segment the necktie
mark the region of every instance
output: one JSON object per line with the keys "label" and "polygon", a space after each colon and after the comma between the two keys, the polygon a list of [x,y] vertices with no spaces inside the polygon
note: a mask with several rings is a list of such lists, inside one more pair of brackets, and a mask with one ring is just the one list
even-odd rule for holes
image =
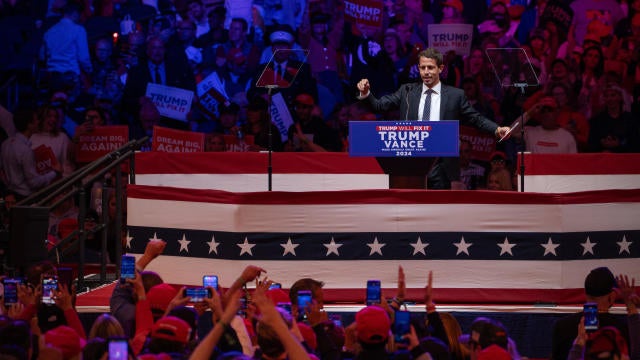
{"label": "necktie", "polygon": [[426,95],[424,105],[422,119],[424,121],[429,121],[430,119],[431,96],[433,92],[433,90],[431,89],[427,89],[426,91]]}
{"label": "necktie", "polygon": [[162,84],[162,78],[160,72],[159,65],[156,65],[155,68],[155,73],[154,75],[155,79],[155,83],[160,84]]}

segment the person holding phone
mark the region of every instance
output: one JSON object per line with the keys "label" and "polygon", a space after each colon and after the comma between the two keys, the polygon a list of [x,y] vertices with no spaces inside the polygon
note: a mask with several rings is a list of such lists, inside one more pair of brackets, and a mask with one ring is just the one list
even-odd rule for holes
{"label": "person holding phone", "polygon": [[[596,323],[599,328],[611,326],[617,329],[628,344],[631,344],[630,329],[640,325],[640,316],[638,309],[640,302],[635,285],[635,279],[629,280],[628,276],[622,274],[616,278],[608,267],[599,267],[590,271],[585,279],[584,286],[587,303],[593,303],[597,309],[597,320],[587,318],[585,312],[574,313],[558,320],[554,326],[552,334],[552,349],[551,360],[566,359],[579,333],[579,329],[585,325],[587,319],[592,327]],[[609,312],[618,297],[619,293],[626,305],[627,313],[626,319],[622,320]],[[588,304],[587,310],[591,308],[592,304]]]}

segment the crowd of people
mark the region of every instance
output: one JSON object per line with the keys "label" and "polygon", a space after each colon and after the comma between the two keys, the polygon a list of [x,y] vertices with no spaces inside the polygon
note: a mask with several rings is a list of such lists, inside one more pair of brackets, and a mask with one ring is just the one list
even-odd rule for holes
{"label": "crowd of people", "polygon": [[[19,17],[29,39],[15,40],[8,52],[37,48],[39,88],[34,95],[38,111],[38,125],[22,140],[7,111],[1,111],[2,139],[17,136],[24,145],[50,147],[60,168],[25,179],[30,188],[67,174],[79,165],[74,156],[74,144],[81,135],[90,134],[95,126],[128,125],[131,139],[151,135],[154,125],[206,133],[205,151],[348,151],[349,120],[390,120],[404,118],[399,110],[377,111],[358,97],[357,82],[368,78],[371,92],[378,97],[394,93],[402,84],[420,83],[419,55],[429,44],[429,24],[473,24],[470,54],[445,53],[440,77],[444,85],[462,88],[469,102],[477,112],[501,126],[508,126],[525,111],[529,116],[523,139],[517,130],[509,140],[497,144],[498,160],[504,160],[512,174],[517,151],[524,150],[536,153],[640,152],[640,76],[637,70],[640,58],[640,2],[633,0],[563,1],[559,0],[415,1],[385,1],[378,25],[358,21],[342,0],[295,0],[222,2],[197,0],[153,1],[50,1],[2,1],[0,15],[4,21]],[[524,49],[541,85],[527,87],[525,95],[496,76],[485,50],[508,47]],[[160,114],[157,105],[148,96],[147,85],[151,83],[192,91],[195,95],[186,119],[177,120]],[[294,122],[285,134],[271,122],[266,88],[256,85],[273,54],[273,69],[269,69],[280,81],[273,94],[281,94]],[[473,159],[473,150],[469,162],[484,167],[481,181],[463,181],[462,189],[491,188],[511,190],[515,186],[495,179],[505,177],[503,172],[489,180],[491,158]],[[466,159],[454,170],[467,179]],[[10,190],[19,197],[28,195],[24,187]]]}
{"label": "crowd of people", "polygon": [[[148,243],[144,253],[135,264],[135,278],[121,279],[113,290],[110,300],[110,312],[99,315],[85,330],[75,309],[75,286],[59,278],[58,287],[47,287],[45,279],[55,278],[58,270],[49,263],[39,263],[30,267],[25,277],[16,284],[14,279],[3,277],[4,291],[0,305],[0,358],[5,359],[255,359],[325,359],[329,360],[348,359],[497,360],[522,358],[517,349],[518,345],[509,335],[509,329],[494,319],[479,316],[464,334],[454,315],[438,311],[433,296],[433,272],[427,273],[423,295],[424,311],[411,312],[406,328],[399,319],[404,311],[406,288],[404,270],[399,266],[395,296],[391,299],[367,299],[368,304],[356,312],[354,322],[348,323],[337,314],[329,314],[324,306],[323,281],[304,277],[291,284],[288,291],[272,286],[277,276],[270,280],[265,269],[249,264],[227,288],[209,286],[201,298],[192,298],[185,288],[164,283],[161,274],[145,269],[164,250],[166,243],[156,240]],[[593,322],[585,311],[558,319],[550,336],[552,341],[551,359],[599,359],[640,360],[640,295],[633,279],[623,275],[615,277],[607,267],[592,269],[585,279],[585,299],[597,308],[597,329],[590,328]],[[626,306],[626,315],[612,315],[609,310],[620,299]],[[306,295],[311,299],[307,302],[300,300]],[[8,287],[13,280],[13,291]],[[246,284],[256,284],[249,289]]]}

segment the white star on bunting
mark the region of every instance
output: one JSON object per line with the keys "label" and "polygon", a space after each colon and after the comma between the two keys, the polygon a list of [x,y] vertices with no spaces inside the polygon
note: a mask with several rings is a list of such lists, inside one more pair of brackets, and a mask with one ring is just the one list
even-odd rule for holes
{"label": "white star on bunting", "polygon": [[410,244],[413,248],[413,254],[414,256],[419,253],[426,255],[425,249],[428,245],[429,247],[429,243],[422,243],[421,238],[419,235],[418,238],[416,242],[414,243],[410,243]]}
{"label": "white star on bunting", "polygon": [[128,232],[127,230],[126,239],[126,246],[127,248],[131,248],[131,242],[134,238],[130,236],[129,230]]}
{"label": "white star on bunting", "polygon": [[630,255],[630,245],[634,242],[628,242],[625,235],[623,238],[621,242],[616,242],[620,248],[619,253],[619,254],[623,254],[621,253],[625,252]]}
{"label": "white star on bunting", "polygon": [[157,239],[157,234],[158,233],[154,232],[153,238],[148,239],[151,241],[163,241],[162,239],[158,238]]}
{"label": "white star on bunting", "polygon": [[373,243],[367,243],[367,247],[368,245],[370,248],[370,252],[369,256],[374,255],[372,254],[377,253],[382,256],[382,251],[381,249],[387,244],[381,243],[379,243],[377,237],[375,237]]}
{"label": "white star on bunting", "polygon": [[188,245],[189,245],[191,241],[188,241],[185,234],[184,233],[182,239],[178,241],[180,244],[180,248],[179,252],[182,252],[183,250],[188,253],[189,252]]}
{"label": "white star on bunting", "polygon": [[469,252],[468,248],[474,244],[472,243],[466,243],[463,236],[462,238],[461,236],[461,241],[457,243],[453,243],[453,245],[457,247],[457,250],[456,255],[458,255],[462,253],[465,253],[466,255],[470,255]]}
{"label": "white star on bunting", "polygon": [[240,244],[236,244],[241,248],[240,255],[241,256],[246,253],[252,256],[253,256],[252,252],[252,248],[257,245],[255,244],[250,244],[247,237],[245,237],[244,242],[244,243]]}
{"label": "white star on bunting", "polygon": [[338,249],[344,244],[339,244],[335,243],[335,241],[333,237],[332,236],[330,243],[326,244],[322,244],[327,248],[327,252],[326,256],[328,256],[332,253],[333,253],[338,256],[340,256],[339,251]]}
{"label": "white star on bunting", "polygon": [[209,253],[210,255],[213,251],[216,255],[218,254],[218,250],[217,250],[220,243],[219,243],[215,241],[215,237],[212,235],[211,241],[206,243],[209,245]]}
{"label": "white star on bunting", "polygon": [[582,254],[583,256],[589,253],[592,255],[594,255],[593,249],[594,247],[597,243],[591,243],[590,239],[591,238],[587,237],[586,242],[580,244],[583,248],[583,252]]}
{"label": "white star on bunting", "polygon": [[497,245],[501,248],[500,255],[501,256],[505,254],[508,254],[512,256],[513,256],[512,249],[512,248],[516,246],[516,244],[513,244],[509,243],[508,239],[506,236],[503,243],[498,243]]}
{"label": "white star on bunting", "polygon": [[288,254],[289,253],[293,255],[294,256],[296,256],[295,249],[301,244],[296,244],[292,243],[291,237],[290,239],[289,237],[287,243],[281,244],[280,244],[284,249],[282,257]]}
{"label": "white star on bunting", "polygon": [[551,237],[549,237],[548,242],[545,244],[539,244],[545,249],[543,257],[544,256],[548,255],[546,254],[551,254],[555,256],[557,256],[556,252],[556,248],[560,246],[560,244],[554,244],[552,241]]}

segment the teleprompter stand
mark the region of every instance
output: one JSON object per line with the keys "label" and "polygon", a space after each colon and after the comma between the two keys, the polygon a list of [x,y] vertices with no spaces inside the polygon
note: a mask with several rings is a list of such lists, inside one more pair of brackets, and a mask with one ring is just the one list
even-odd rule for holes
{"label": "teleprompter stand", "polygon": [[[270,60],[266,65],[256,83],[256,87],[267,89],[268,115],[269,122],[268,127],[268,163],[267,167],[268,179],[268,191],[272,191],[272,184],[273,170],[272,161],[273,143],[271,107],[272,107],[272,92],[275,90],[290,87],[299,73],[302,65],[306,60],[309,54],[309,50],[299,49],[277,49],[273,54]],[[305,59],[298,62],[296,67],[287,66],[289,63],[288,59]]]}
{"label": "teleprompter stand", "polygon": [[[539,86],[539,80],[528,56],[523,48],[488,48],[486,52],[498,81],[504,89],[512,87],[519,89],[519,95],[525,98],[527,87],[535,87]],[[520,130],[520,137],[524,143],[525,137],[525,124],[524,111],[521,107],[521,116],[512,124],[508,134],[499,141],[501,141],[514,131]],[[524,159],[525,147],[523,146],[520,153],[520,191],[524,192],[525,164]]]}

